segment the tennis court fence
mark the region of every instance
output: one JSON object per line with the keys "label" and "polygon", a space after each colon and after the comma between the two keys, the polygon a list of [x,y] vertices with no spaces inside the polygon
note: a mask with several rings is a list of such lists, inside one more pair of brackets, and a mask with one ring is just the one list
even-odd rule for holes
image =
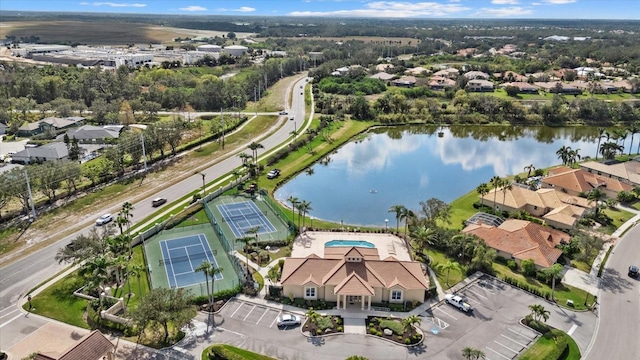
{"label": "tennis court fence", "polygon": [[270,198],[265,190],[260,190],[259,192],[267,205],[283,222],[287,224],[289,231],[293,231],[295,229],[295,225],[289,218],[285,212],[275,203],[273,199]]}

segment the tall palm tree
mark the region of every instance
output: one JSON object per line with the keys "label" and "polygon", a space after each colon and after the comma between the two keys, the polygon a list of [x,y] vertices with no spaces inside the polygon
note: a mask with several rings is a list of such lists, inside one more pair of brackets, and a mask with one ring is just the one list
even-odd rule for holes
{"label": "tall palm tree", "polygon": [[89,259],[82,265],[78,273],[85,278],[89,283],[90,290],[98,289],[101,290],[109,279],[109,270],[113,263],[113,262],[107,255],[99,255]]}
{"label": "tall palm tree", "polygon": [[[142,274],[145,270],[144,266],[140,264],[134,264],[128,269],[129,273],[129,276],[136,276],[136,277],[138,281],[138,291],[139,289],[138,296],[141,297],[142,295],[141,284],[140,279],[142,275]],[[130,288],[128,292],[131,292]]]}
{"label": "tall palm tree", "polygon": [[293,214],[293,221],[295,225],[296,223],[296,208],[300,201],[297,197],[291,196],[290,195],[287,199],[287,201],[291,203],[292,210]]}
{"label": "tall palm tree", "polygon": [[567,154],[567,164],[571,166],[573,166],[579,159],[580,161],[581,156],[579,153],[580,149],[571,149]]}
{"label": "tall palm tree", "polygon": [[532,171],[535,171],[536,167],[532,164],[529,165],[524,167],[524,170],[527,171],[527,177],[530,177]]}
{"label": "tall palm tree", "polygon": [[633,147],[634,135],[640,133],[640,124],[637,123],[639,122],[635,122],[633,123],[627,127],[627,131],[631,134],[631,140],[630,144],[629,151],[628,155],[630,156],[631,155],[632,147]]}
{"label": "tall palm tree", "polygon": [[446,271],[446,285],[449,286],[449,282],[448,282],[451,270],[455,270],[460,271],[461,269],[460,264],[454,261],[449,260],[445,263],[443,263],[436,265],[436,268],[440,271]]}
{"label": "tall palm tree", "polygon": [[245,253],[246,259],[246,266],[247,274],[249,274],[249,269],[248,252],[249,254],[248,247],[252,241],[253,242],[255,238],[254,236],[242,236],[244,237],[237,238],[236,241],[237,241],[244,244],[243,249]]}
{"label": "tall palm tree", "polygon": [[502,189],[501,189],[503,193],[503,197],[502,210],[504,211],[505,204],[506,198],[506,194],[507,192],[512,190],[513,188],[512,183],[505,179],[503,183]]}
{"label": "tall palm tree", "polygon": [[562,265],[557,263],[544,270],[545,273],[552,278],[552,284],[551,301],[555,300],[554,295],[556,279],[560,278],[564,269]]}
{"label": "tall palm tree", "polygon": [[426,245],[433,245],[437,239],[437,235],[436,231],[423,225],[416,228],[411,235],[415,241],[417,246],[421,249],[426,248]]}
{"label": "tall palm tree", "polygon": [[489,248],[486,245],[482,244],[475,248],[474,255],[471,261],[471,267],[475,269],[491,269],[491,266],[497,255],[496,250]]}
{"label": "tall palm tree", "polygon": [[[215,289],[214,291],[215,279],[216,275],[221,274],[223,270],[222,268],[218,267],[217,268],[212,265],[207,271],[209,276],[211,279],[211,283],[210,308],[211,310],[215,310],[214,303],[215,305]],[[215,317],[212,318],[213,322],[214,327],[215,325]]]}
{"label": "tall palm tree", "polygon": [[494,194],[493,207],[495,208],[496,203],[496,199],[497,191],[498,187],[500,187],[502,183],[502,179],[498,176],[493,176],[490,180],[489,182],[492,186],[494,190]]}
{"label": "tall palm tree", "polygon": [[306,214],[313,209],[311,206],[311,202],[305,201],[307,200],[302,200],[298,205],[298,210],[302,218],[302,228],[306,227],[305,226],[305,222]]}
{"label": "tall palm tree", "polygon": [[603,137],[606,129],[601,127],[599,127],[597,128],[598,134],[598,144],[597,144],[595,160],[597,160],[598,156],[598,153],[600,148],[600,144],[601,140]]}
{"label": "tall palm tree", "polygon": [[560,149],[556,151],[556,155],[558,155],[558,158],[561,159],[563,165],[566,165],[568,162],[569,153],[571,150],[571,148],[572,147],[563,145]]}
{"label": "tall palm tree", "polygon": [[603,156],[603,158],[607,160],[614,159],[618,152],[622,152],[624,149],[624,147],[614,142],[606,142],[602,144],[600,148],[600,152]]}
{"label": "tall palm tree", "polygon": [[548,320],[550,312],[544,308],[544,306],[537,304],[533,304],[528,306],[531,311],[531,314],[537,322],[539,319],[543,319],[545,322]]}
{"label": "tall palm tree", "polygon": [[257,163],[258,157],[258,149],[263,149],[264,147],[263,145],[254,141],[248,145],[248,147],[251,151],[252,149],[253,158],[253,162],[256,163]]}
{"label": "tall palm tree", "polygon": [[251,156],[243,152],[241,152],[238,156],[241,160],[243,165],[247,165],[246,164],[249,158],[251,158]]}
{"label": "tall palm tree", "polygon": [[205,260],[197,267],[195,268],[195,272],[203,272],[205,276],[205,280],[207,292],[208,306],[209,311],[212,311],[211,294],[209,287],[208,277],[209,275],[209,271],[213,266],[211,262]]}
{"label": "tall palm tree", "polygon": [[587,196],[587,200],[589,200],[589,202],[595,202],[595,215],[598,216],[599,212],[599,203],[605,199],[606,198],[606,194],[598,189],[599,188],[595,188],[590,191]]}
{"label": "tall palm tree", "polygon": [[404,230],[405,238],[405,242],[407,241],[408,235],[408,227],[410,222],[413,223],[417,218],[417,217],[414,211],[407,209],[402,213],[401,220],[404,219],[405,225],[405,232]]}
{"label": "tall palm tree", "polygon": [[401,219],[403,213],[406,209],[406,207],[402,205],[393,205],[389,208],[388,212],[393,213],[395,213],[396,223],[396,233],[399,233],[399,223]]}
{"label": "tall palm tree", "polygon": [[480,195],[481,201],[481,205],[484,206],[483,199],[484,201],[484,195],[488,194],[490,190],[489,191],[489,187],[487,183],[481,183],[476,189],[477,193]]}
{"label": "tall palm tree", "polygon": [[129,257],[131,258],[133,254],[132,253],[131,241],[130,236],[130,228],[131,222],[130,218],[134,216],[132,212],[135,209],[134,206],[128,201],[124,203],[123,204],[118,217],[121,217],[125,219],[125,223],[127,228],[127,234],[129,246]]}

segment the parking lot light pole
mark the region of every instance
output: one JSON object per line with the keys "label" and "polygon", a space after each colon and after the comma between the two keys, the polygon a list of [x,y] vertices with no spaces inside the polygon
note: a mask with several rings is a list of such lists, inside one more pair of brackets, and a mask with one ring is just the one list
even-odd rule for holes
{"label": "parking lot light pole", "polygon": [[206,174],[203,172],[196,172],[196,174],[198,174],[202,176],[203,185],[202,186],[202,197],[204,200],[205,194],[205,178]]}
{"label": "parking lot light pole", "polygon": [[385,220],[385,232],[388,232],[388,225],[389,219],[385,219],[384,222]]}

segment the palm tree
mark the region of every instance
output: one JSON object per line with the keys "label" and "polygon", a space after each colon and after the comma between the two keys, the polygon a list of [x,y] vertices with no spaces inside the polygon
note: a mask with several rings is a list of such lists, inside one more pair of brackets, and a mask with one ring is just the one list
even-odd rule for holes
{"label": "palm tree", "polygon": [[[140,279],[145,269],[144,265],[138,264],[133,264],[129,269],[129,276],[136,276],[136,277],[138,281],[138,289],[139,291],[138,296],[141,297],[142,295],[141,284]],[[130,288],[128,292],[131,292]]]}
{"label": "palm tree", "polygon": [[109,269],[113,263],[109,257],[105,255],[99,255],[86,261],[80,269],[79,274],[85,278],[89,283],[90,290],[93,290],[97,288],[101,290],[108,280],[109,278]]}
{"label": "palm tree", "polygon": [[208,309],[209,313],[212,309],[211,298],[211,293],[209,289],[209,283],[208,281],[209,271],[213,266],[211,262],[207,261],[202,261],[202,262],[197,268],[196,266],[195,272],[203,272],[205,276],[205,280],[207,292],[208,304]]}
{"label": "palm tree", "polygon": [[130,235],[130,228],[131,222],[130,218],[134,216],[132,212],[135,209],[131,203],[127,201],[127,202],[123,203],[122,207],[119,213],[118,218],[122,217],[123,218],[125,219],[124,222],[126,224],[127,230],[127,234],[129,245],[129,256],[131,259],[132,255],[132,251]]}
{"label": "palm tree", "polygon": [[393,205],[389,208],[388,212],[393,213],[395,213],[396,223],[397,221],[396,228],[396,233],[399,233],[399,223],[401,219],[403,213],[406,211],[406,207],[402,205]]}
{"label": "palm tree", "polygon": [[476,247],[474,252],[474,256],[471,260],[471,267],[475,269],[491,269],[492,264],[495,259],[497,255],[496,250],[488,248],[485,244],[481,244]]}
{"label": "palm tree", "polygon": [[505,179],[505,180],[503,183],[502,191],[503,193],[503,197],[502,210],[504,211],[505,204],[506,198],[506,194],[507,192],[512,190],[512,183]]}
{"label": "palm tree", "polygon": [[470,360],[474,360],[485,359],[486,355],[481,350],[472,348],[470,347],[465,347],[462,351],[462,355],[464,359]]}
{"label": "palm tree", "polygon": [[606,160],[614,159],[617,153],[623,151],[624,147],[614,142],[606,142],[602,144],[600,148],[600,152]]}
{"label": "palm tree", "polygon": [[298,205],[298,211],[302,218],[302,228],[306,227],[305,226],[305,222],[306,214],[313,209],[311,206],[311,202],[305,201],[307,200],[302,200]]}
{"label": "palm tree", "polygon": [[411,327],[415,325],[420,324],[421,320],[420,316],[414,315],[410,315],[408,316],[402,320],[402,324],[405,330],[406,331],[410,330]]}
{"label": "palm tree", "polygon": [[461,269],[460,264],[454,261],[449,260],[445,263],[436,265],[436,268],[440,271],[446,271],[446,285],[449,286],[449,282],[448,282],[451,269],[452,270],[461,271]]}
{"label": "palm tree", "polygon": [[601,140],[604,135],[606,129],[601,127],[599,127],[597,128],[598,134],[598,144],[597,144],[595,160],[597,160],[598,153],[600,148],[600,144]]}
{"label": "palm tree", "polygon": [[488,194],[490,190],[489,191],[489,187],[487,183],[481,183],[476,189],[476,190],[480,196],[481,200],[481,205],[484,206],[483,199],[484,201],[484,195]]}
{"label": "palm tree", "polygon": [[639,122],[635,122],[633,123],[627,127],[627,131],[631,134],[631,141],[628,154],[630,157],[632,149],[633,145],[634,137],[635,134],[640,133],[640,125],[637,123]]}
{"label": "palm tree", "polygon": [[[215,292],[214,288],[215,280],[216,275],[221,274],[223,270],[222,268],[217,268],[212,265],[207,271],[206,269],[206,271],[211,279],[211,285],[210,306],[210,311],[214,311],[215,310],[214,306],[215,302]],[[212,318],[213,322],[214,327],[215,325],[215,317]]]}
{"label": "palm tree", "polygon": [[296,222],[296,210],[297,206],[300,201],[297,197],[291,196],[290,195],[287,199],[287,201],[291,203],[292,210],[293,214],[293,219],[294,225]]}
{"label": "palm tree", "polygon": [[409,222],[413,222],[416,218],[416,214],[411,210],[410,210],[406,208],[402,211],[400,218],[400,220],[404,220],[405,224],[404,238],[407,249],[409,249],[408,236],[408,228]]}
{"label": "palm tree", "polygon": [[562,164],[565,165],[568,163],[569,152],[571,151],[571,148],[572,147],[563,145],[560,149],[556,151],[556,155],[558,155],[558,158],[562,160]]}
{"label": "palm tree", "polygon": [[248,148],[253,151],[252,152],[253,162],[256,163],[257,163],[258,157],[258,149],[263,149],[264,147],[263,145],[254,141],[248,145]]}
{"label": "palm tree", "polygon": [[589,200],[589,202],[595,202],[595,214],[597,218],[599,211],[599,203],[605,199],[606,198],[606,194],[598,189],[599,188],[595,188],[590,191],[587,196],[587,200]]}
{"label": "palm tree", "polygon": [[548,320],[550,313],[549,311],[545,309],[542,305],[536,304],[531,304],[533,305],[529,305],[529,309],[532,311],[531,314],[537,322],[539,319],[543,319],[545,323]]}
{"label": "palm tree", "polygon": [[490,182],[489,182],[492,186],[494,190],[494,195],[493,206],[495,209],[496,201],[497,189],[499,188],[502,183],[502,179],[498,176],[493,176],[490,180]]}
{"label": "palm tree", "polygon": [[554,295],[556,279],[561,277],[562,273],[564,269],[562,265],[557,263],[544,270],[544,273],[551,277],[552,279],[552,285],[551,300],[554,301]]}
{"label": "palm tree", "polygon": [[437,239],[437,235],[436,231],[423,225],[416,228],[411,235],[417,243],[416,245],[421,249],[426,248],[426,245],[433,245],[436,239]]}
{"label": "palm tree", "polygon": [[573,166],[581,157],[579,153],[580,149],[576,149],[574,150],[572,149],[568,151],[567,156],[567,164]]}
{"label": "palm tree", "polygon": [[527,177],[530,177],[532,171],[535,171],[536,167],[532,164],[529,165],[524,167],[524,170],[527,171]]}
{"label": "palm tree", "polygon": [[238,156],[241,160],[243,165],[247,165],[246,164],[248,160],[251,156],[243,152],[241,152]]}

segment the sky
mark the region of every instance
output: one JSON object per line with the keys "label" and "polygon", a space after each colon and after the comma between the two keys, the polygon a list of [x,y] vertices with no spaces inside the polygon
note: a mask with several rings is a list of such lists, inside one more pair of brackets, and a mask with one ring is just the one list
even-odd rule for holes
{"label": "sky", "polygon": [[89,1],[57,0],[0,0],[0,10],[79,12],[163,14],[217,15],[322,17],[405,18],[477,18],[598,19],[623,19],[640,20],[640,0],[426,0],[382,1],[360,0],[237,0],[233,1],[205,0],[181,0],[167,1],[163,0]]}

